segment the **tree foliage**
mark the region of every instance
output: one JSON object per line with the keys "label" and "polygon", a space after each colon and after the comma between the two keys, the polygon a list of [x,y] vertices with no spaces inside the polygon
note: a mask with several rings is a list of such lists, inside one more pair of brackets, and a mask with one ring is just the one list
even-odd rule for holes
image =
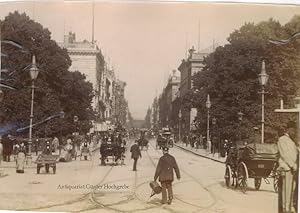
{"label": "tree foliage", "polygon": [[37,66],[40,71],[35,83],[34,112],[34,122],[40,121],[54,114],[63,110],[65,114],[63,121],[55,119],[37,127],[34,131],[37,135],[41,136],[45,135],[50,136],[59,134],[60,124],[63,126],[63,135],[72,132],[73,116],[77,115],[84,125],[83,128],[86,132],[90,123],[87,121],[93,117],[93,112],[91,108],[91,103],[93,95],[91,83],[85,81],[85,76],[77,72],[69,72],[68,69],[71,65],[71,61],[66,50],[59,47],[55,41],[51,39],[51,34],[49,30],[45,28],[40,24],[32,20],[24,13],[13,12],[9,14],[1,23],[1,35],[2,39],[12,40],[22,45],[27,52],[23,52],[16,48],[2,44],[2,51],[8,56],[3,58],[1,67],[9,70],[3,76],[3,80],[17,88],[16,90],[5,90],[5,97],[0,106],[1,116],[0,121],[2,125],[9,123],[17,124],[17,126],[22,127],[29,125],[29,121],[31,97],[31,81],[29,71],[32,55],[36,55]]}
{"label": "tree foliage", "polygon": [[149,128],[150,130],[151,126],[151,109],[152,108],[148,107],[147,112],[145,117],[144,126],[143,124],[144,128]]}
{"label": "tree foliage", "polygon": [[[300,46],[297,40],[292,41],[287,45],[277,46],[269,42],[269,39],[283,39],[300,30],[300,17],[294,17],[290,22],[283,26],[279,22],[272,19],[257,24],[251,23],[246,23],[238,30],[232,32],[228,38],[229,43],[222,47],[219,47],[205,59],[205,66],[202,72],[196,73],[193,78],[195,88],[199,91],[193,98],[194,102],[192,104],[198,108],[198,123],[200,123],[200,130],[205,134],[206,128],[207,110],[205,105],[207,94],[210,94],[212,103],[211,112],[211,116],[216,117],[219,129],[223,137],[230,137],[235,140],[240,130],[244,138],[249,137],[252,133],[251,131],[253,126],[260,126],[261,116],[261,87],[258,80],[258,74],[261,72],[262,60],[265,60],[266,66],[266,71],[269,75],[269,80],[265,88],[267,93],[265,96],[265,130],[267,142],[274,142],[276,139],[277,128],[282,125],[282,120],[291,119],[290,115],[279,115],[273,111],[279,107],[280,99],[283,98],[287,104],[285,107],[292,107],[287,97],[294,94],[298,88],[300,78],[299,63],[299,56]],[[241,110],[244,114],[243,119],[240,124],[237,114]]]}

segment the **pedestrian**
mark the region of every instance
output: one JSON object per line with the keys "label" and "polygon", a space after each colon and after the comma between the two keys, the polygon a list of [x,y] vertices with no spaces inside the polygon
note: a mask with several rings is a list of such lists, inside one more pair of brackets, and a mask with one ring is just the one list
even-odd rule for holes
{"label": "pedestrian", "polygon": [[131,157],[134,161],[133,166],[133,171],[137,171],[136,167],[137,165],[137,161],[140,156],[140,158],[142,157],[140,149],[138,145],[138,141],[136,139],[135,142],[131,147],[130,151],[131,153]]}
{"label": "pedestrian", "polygon": [[296,174],[298,166],[297,164],[298,160],[298,151],[295,142],[293,141],[295,137],[296,133],[296,124],[293,122],[288,122],[284,130],[284,134],[278,139],[279,159],[278,161],[279,165],[278,170],[280,171],[280,175],[282,180],[282,184],[281,199],[282,209],[284,213],[295,213],[296,210],[293,204],[293,198],[296,185]]}
{"label": "pedestrian", "polygon": [[24,166],[26,158],[26,148],[23,142],[20,144],[20,148],[19,146],[17,155],[16,164],[16,173],[24,173]]}
{"label": "pedestrian", "polygon": [[[155,181],[159,178],[160,183],[161,181],[162,191],[162,199],[161,204],[167,204],[165,203],[171,204],[173,197],[172,183],[174,179],[174,174],[173,169],[175,170],[176,176],[179,181],[180,177],[180,172],[178,166],[174,157],[168,153],[169,149],[168,147],[164,147],[163,150],[163,156],[161,157],[160,158],[158,163],[157,166],[154,177],[154,181]],[[167,198],[168,196],[168,200],[167,202]]]}
{"label": "pedestrian", "polygon": [[260,132],[258,127],[253,127],[253,130],[250,137],[248,141],[249,145],[251,143],[256,144],[261,143],[261,137]]}
{"label": "pedestrian", "polygon": [[56,137],[54,137],[52,141],[52,144],[53,150],[51,151],[56,152],[59,145],[59,139]]}

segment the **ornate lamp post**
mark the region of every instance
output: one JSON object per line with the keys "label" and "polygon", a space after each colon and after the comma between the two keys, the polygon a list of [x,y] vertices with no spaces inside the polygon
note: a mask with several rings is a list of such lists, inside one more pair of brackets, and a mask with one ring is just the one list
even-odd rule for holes
{"label": "ornate lamp post", "polygon": [[262,93],[261,91],[262,97],[262,112],[261,129],[261,143],[264,143],[264,122],[265,124],[264,115],[264,99],[265,89],[265,85],[266,85],[269,78],[269,76],[266,72],[265,65],[265,63],[263,59],[262,64],[261,72],[258,76],[259,82],[262,87]]}
{"label": "ornate lamp post", "polygon": [[[210,117],[209,110],[211,106],[210,97],[208,93],[207,98],[206,104],[207,112],[207,144],[211,143],[210,138],[210,132],[208,131],[210,131],[209,127],[210,129],[209,124],[209,119]],[[209,150],[208,150],[209,152],[211,151]],[[209,146],[208,149],[210,148]]]}
{"label": "ornate lamp post", "polygon": [[239,139],[241,145],[242,143],[242,138],[241,125],[244,113],[243,114],[240,110],[237,114],[238,115],[239,125]]}
{"label": "ornate lamp post", "polygon": [[35,55],[33,55],[32,60],[32,65],[30,69],[30,76],[32,81],[31,92],[31,106],[30,121],[29,132],[28,149],[28,157],[31,158],[31,154],[32,138],[32,132],[33,114],[34,96],[34,88],[35,90],[34,82],[38,76],[39,72],[39,70],[36,65],[36,60]]}

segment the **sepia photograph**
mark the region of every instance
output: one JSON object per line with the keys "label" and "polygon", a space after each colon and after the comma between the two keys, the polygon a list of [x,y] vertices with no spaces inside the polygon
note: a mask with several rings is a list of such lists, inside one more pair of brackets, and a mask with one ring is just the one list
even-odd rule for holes
{"label": "sepia photograph", "polygon": [[295,1],[202,1],[72,0],[47,0],[0,1],[0,211],[97,213],[298,213],[298,202],[300,126],[300,4]]}

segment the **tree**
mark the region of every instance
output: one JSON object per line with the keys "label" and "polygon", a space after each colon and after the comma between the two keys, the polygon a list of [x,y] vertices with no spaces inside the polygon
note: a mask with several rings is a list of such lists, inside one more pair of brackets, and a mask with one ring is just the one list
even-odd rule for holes
{"label": "tree", "polygon": [[146,128],[150,129],[151,127],[151,109],[152,108],[148,107],[147,112],[145,117],[145,121],[143,126]]}
{"label": "tree", "polygon": [[[34,118],[35,122],[40,121],[62,110],[64,111],[66,116],[63,122],[65,133],[70,133],[71,129],[67,127],[73,124],[73,113],[78,114],[83,121],[91,118],[92,111],[90,105],[92,97],[92,88],[83,75],[77,72],[72,73],[68,71],[71,61],[66,50],[60,48],[54,40],[51,40],[51,33],[40,24],[33,21],[24,13],[13,12],[9,14],[1,23],[1,29],[2,39],[12,40],[22,45],[26,52],[23,52],[16,48],[3,44],[2,47],[7,56],[3,58],[2,67],[8,69],[5,77],[13,81],[9,83],[18,89],[14,90],[5,90],[5,98],[1,103],[0,108],[2,125],[9,123],[15,124],[19,127],[29,126],[29,122],[31,93],[30,88],[31,82],[28,69],[31,63],[32,55],[36,55],[37,61],[37,65],[40,71],[38,78],[35,81]],[[45,123],[46,126],[38,126],[34,132],[40,136],[44,136],[44,130],[47,129],[47,136],[58,135],[60,123],[58,118]]]}
{"label": "tree", "polygon": [[[295,44],[295,42],[287,47],[275,46],[267,41],[271,38],[283,38],[288,36],[289,32],[300,29],[287,30],[294,26],[300,26],[298,25],[289,23],[285,26],[281,26],[279,22],[270,19],[270,20],[257,24],[247,23],[237,30],[230,34],[228,38],[229,43],[223,47],[219,47],[205,59],[205,66],[203,71],[196,74],[193,79],[195,88],[199,90],[194,99],[194,105],[198,107],[200,128],[204,134],[206,130],[207,111],[205,104],[207,94],[210,94],[212,103],[211,112],[212,116],[217,117],[217,124],[220,128],[221,134],[225,137],[230,137],[234,139],[239,135],[239,125],[237,113],[241,110],[244,114],[241,125],[241,129],[243,137],[248,137],[251,133],[252,127],[260,125],[261,115],[261,87],[258,81],[258,75],[261,71],[262,60],[265,60],[267,72],[270,76],[266,89],[267,91],[265,107],[266,141],[271,142],[276,141],[276,131],[278,127],[282,125],[282,119],[274,111],[278,106],[280,99],[289,95],[294,94],[299,83],[299,72],[296,68],[299,64],[298,54],[300,46]],[[297,18],[292,21],[300,23]]]}

